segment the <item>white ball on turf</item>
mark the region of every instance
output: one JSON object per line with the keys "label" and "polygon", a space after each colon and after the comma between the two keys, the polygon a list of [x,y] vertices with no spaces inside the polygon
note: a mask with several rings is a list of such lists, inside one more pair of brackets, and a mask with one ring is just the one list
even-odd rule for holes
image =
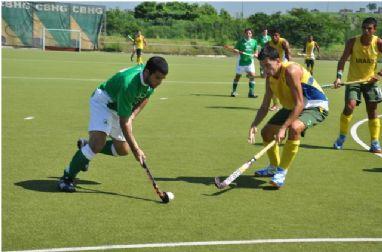
{"label": "white ball on turf", "polygon": [[170,201],[174,199],[175,197],[173,193],[171,192],[166,192],[167,195]]}

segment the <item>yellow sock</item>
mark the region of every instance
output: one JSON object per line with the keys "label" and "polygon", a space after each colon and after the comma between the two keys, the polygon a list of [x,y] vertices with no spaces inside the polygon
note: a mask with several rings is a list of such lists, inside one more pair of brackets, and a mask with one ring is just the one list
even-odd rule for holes
{"label": "yellow sock", "polygon": [[279,167],[283,168],[284,169],[288,169],[293,161],[298,151],[300,143],[300,140],[287,140],[284,146],[284,147],[282,155],[281,160]]}
{"label": "yellow sock", "polygon": [[380,122],[379,118],[374,118],[376,119],[369,119],[368,123],[369,127],[370,134],[371,138],[371,141],[378,140],[380,135]]}
{"label": "yellow sock", "polygon": [[348,132],[350,122],[352,118],[352,115],[347,116],[342,113],[340,119],[340,133],[341,135],[345,135],[346,136]]}
{"label": "yellow sock", "polygon": [[141,64],[142,62],[141,56],[137,57],[137,64]]}
{"label": "yellow sock", "polygon": [[[278,167],[280,162],[279,148],[278,144],[275,144],[274,146],[267,151],[268,159],[269,157],[270,164],[276,167]],[[263,142],[264,147],[265,146],[269,144],[269,142]]]}

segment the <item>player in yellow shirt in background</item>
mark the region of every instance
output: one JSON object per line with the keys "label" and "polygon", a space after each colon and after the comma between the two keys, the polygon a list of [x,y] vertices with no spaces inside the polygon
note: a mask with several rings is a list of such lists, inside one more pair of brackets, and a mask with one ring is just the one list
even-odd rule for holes
{"label": "player in yellow shirt in background", "polygon": [[361,103],[361,95],[363,95],[366,103],[366,108],[369,120],[368,123],[371,140],[371,146],[369,151],[373,153],[382,153],[379,140],[380,134],[380,121],[377,114],[377,104],[382,101],[382,93],[381,89],[377,84],[378,79],[382,76],[382,68],[376,75],[375,73],[377,66],[377,60],[382,51],[382,40],[374,35],[376,31],[377,23],[376,19],[369,17],[364,20],[362,24],[362,35],[357,36],[350,39],[346,42],[345,48],[337,66],[337,76],[334,84],[337,89],[340,85],[345,64],[350,55],[350,62],[347,81],[368,81],[364,84],[355,84],[346,86],[345,95],[345,105],[340,118],[340,131],[339,136],[333,145],[333,149],[342,149],[347,134],[354,109]]}
{"label": "player in yellow shirt in background", "polygon": [[[288,41],[284,38],[282,38],[278,29],[274,28],[270,30],[271,40],[266,44],[276,49],[279,54],[280,59],[283,61],[290,61],[291,59],[291,53]],[[270,108],[271,111],[276,111],[280,109],[280,104],[277,98],[276,97],[272,97],[273,104]]]}
{"label": "player in yellow shirt in background", "polygon": [[[136,53],[137,59],[137,64],[143,64],[142,57],[142,50],[147,46],[147,42],[145,38],[141,33],[142,32],[138,31],[134,39],[134,48]],[[131,59],[133,56],[132,54],[132,56]]]}
{"label": "player in yellow shirt in background", "polygon": [[306,53],[305,59],[305,63],[308,71],[313,75],[314,62],[315,58],[314,50],[317,49],[318,57],[319,55],[319,46],[316,41],[313,40],[313,36],[311,35],[310,35],[305,45],[303,52]]}

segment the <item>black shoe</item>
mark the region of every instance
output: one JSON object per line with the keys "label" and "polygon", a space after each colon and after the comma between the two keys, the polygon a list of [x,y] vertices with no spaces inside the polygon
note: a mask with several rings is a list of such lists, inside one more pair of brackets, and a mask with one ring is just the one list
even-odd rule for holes
{"label": "black shoe", "polygon": [[74,181],[73,179],[70,179],[66,177],[63,177],[59,180],[58,185],[58,189],[63,192],[74,192],[76,191]]}
{"label": "black shoe", "polygon": [[257,98],[258,96],[259,95],[252,94],[248,94],[248,98]]}

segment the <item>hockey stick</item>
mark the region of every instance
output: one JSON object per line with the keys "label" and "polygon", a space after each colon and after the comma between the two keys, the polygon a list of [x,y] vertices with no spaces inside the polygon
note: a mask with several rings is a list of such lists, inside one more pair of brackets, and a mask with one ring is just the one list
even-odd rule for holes
{"label": "hockey stick", "polygon": [[258,160],[261,156],[262,156],[272,147],[276,144],[276,140],[274,140],[271,142],[260,151],[252,158],[251,159],[236,170],[228,177],[227,177],[222,183],[218,177],[215,177],[215,185],[218,189],[222,189],[226,187],[230,184],[243,173],[251,166],[251,164]]}
{"label": "hockey stick", "polygon": [[[223,47],[228,50],[234,53],[236,53],[233,48],[227,45],[224,45]],[[245,53],[247,52],[242,52],[243,55],[245,55],[249,56],[253,58],[255,56],[253,54]]]}
{"label": "hockey stick", "polygon": [[142,166],[146,172],[150,181],[151,181],[155,191],[159,197],[160,197],[163,203],[167,203],[171,200],[174,199],[174,194],[170,192],[162,192],[157,185],[155,180],[150,171],[147,165],[145,160],[144,159]]}
{"label": "hockey stick", "polygon": [[[364,80],[363,80],[361,81],[355,81],[345,82],[338,84],[341,86],[356,84],[365,84],[369,82]],[[325,89],[330,88],[334,88],[334,84],[324,84],[326,85],[322,85],[321,88]]]}

